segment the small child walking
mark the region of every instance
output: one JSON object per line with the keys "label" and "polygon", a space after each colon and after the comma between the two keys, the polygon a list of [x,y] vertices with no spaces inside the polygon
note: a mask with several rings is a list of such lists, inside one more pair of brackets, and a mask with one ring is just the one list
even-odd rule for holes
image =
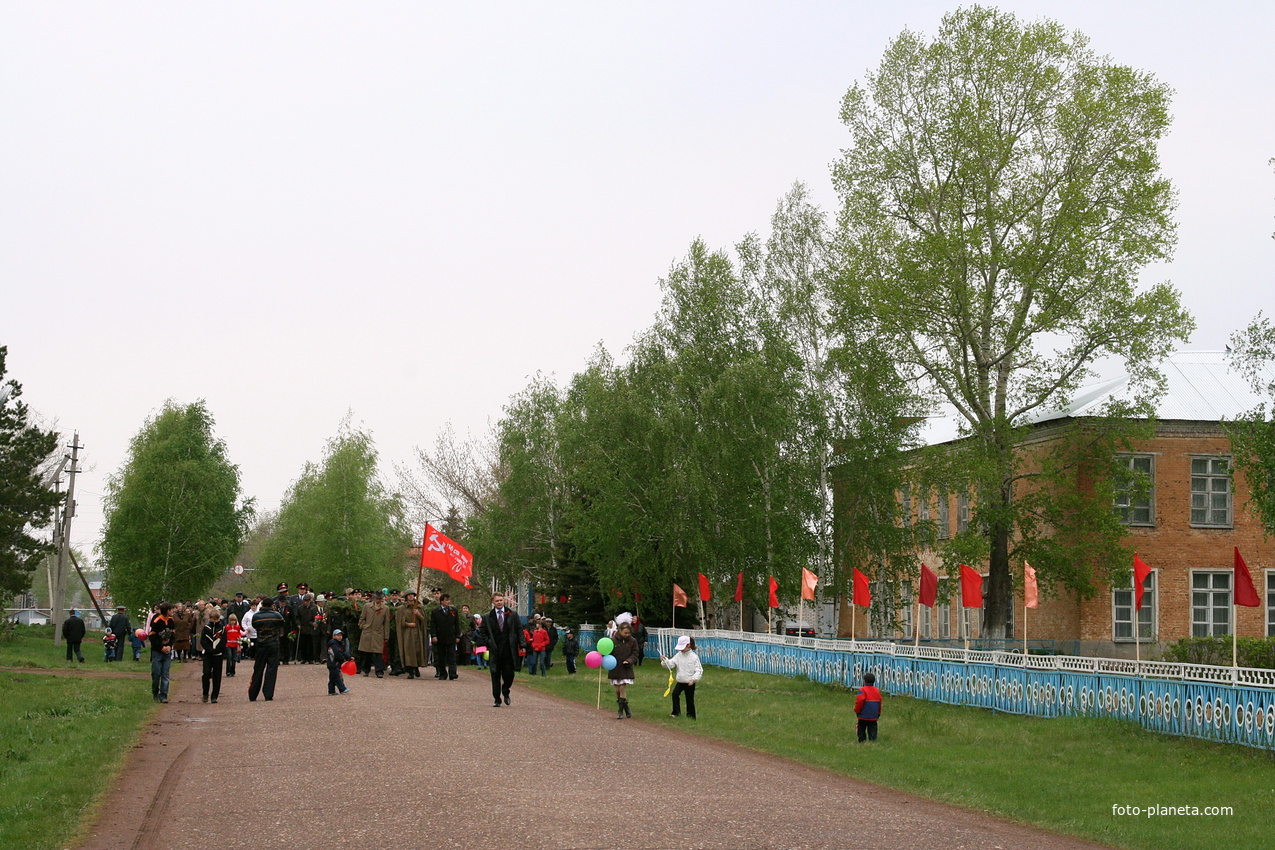
{"label": "small child walking", "polygon": [[573,630],[566,630],[563,646],[563,653],[568,674],[575,674],[577,671],[576,664],[576,660],[580,650],[578,641]]}
{"label": "small child walking", "polygon": [[341,629],[334,629],[331,638],[327,643],[326,652],[326,661],[329,672],[328,691],[329,695],[346,694],[350,693],[350,689],[345,685],[341,668],[342,664],[351,658],[348,647]]}
{"label": "small child walking", "polygon": [[103,634],[104,654],[104,662],[111,662],[116,656],[116,652],[118,645],[118,638],[114,633],[108,630]]}
{"label": "small child walking", "polygon": [[864,686],[859,690],[855,706],[855,712],[858,718],[857,731],[858,742],[864,742],[868,740],[875,741],[877,737],[877,724],[880,716],[882,700],[881,693],[875,686],[875,674],[868,672],[863,675]]}
{"label": "small child walking", "polygon": [[694,696],[696,683],[702,678],[703,668],[695,649],[695,644],[692,637],[684,635],[677,640],[675,654],[671,657],[659,656],[662,666],[674,672],[675,682],[672,691],[672,717],[677,717],[681,714],[680,697],[684,693],[686,697],[686,714],[692,720],[696,719],[696,712]]}

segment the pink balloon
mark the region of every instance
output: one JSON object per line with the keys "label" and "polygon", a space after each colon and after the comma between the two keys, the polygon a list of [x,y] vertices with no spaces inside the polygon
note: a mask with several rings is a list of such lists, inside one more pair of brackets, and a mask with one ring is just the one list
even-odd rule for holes
{"label": "pink balloon", "polygon": [[146,639],[148,635],[144,629],[139,628],[135,630],[135,634],[137,638],[142,640]]}
{"label": "pink balloon", "polygon": [[585,658],[585,663],[588,668],[595,668],[601,666],[602,662],[602,654],[595,650],[588,653]]}

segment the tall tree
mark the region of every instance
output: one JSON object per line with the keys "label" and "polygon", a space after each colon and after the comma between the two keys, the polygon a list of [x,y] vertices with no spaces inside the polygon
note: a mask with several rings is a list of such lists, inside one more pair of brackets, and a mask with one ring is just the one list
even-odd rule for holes
{"label": "tall tree", "polygon": [[33,534],[52,522],[54,509],[62,500],[44,474],[44,464],[57,448],[56,431],[45,431],[32,424],[27,406],[21,400],[22,386],[14,379],[5,380],[7,347],[0,346],[0,603],[27,589],[33,571],[47,552],[51,551],[51,544]]}
{"label": "tall tree", "polygon": [[105,506],[106,520],[99,549],[109,586],[116,600],[134,609],[166,599],[191,598],[206,591],[223,572],[232,566],[251,511],[251,504],[241,500],[239,469],[229,461],[225,442],[214,436],[214,420],[202,400],[184,406],[169,400],[160,412],[146,423],[131,442],[129,456],[121,470],[108,479]]}
{"label": "tall tree", "polygon": [[1259,312],[1246,329],[1231,335],[1231,364],[1264,400],[1243,415],[1224,425],[1232,441],[1235,463],[1248,482],[1250,494],[1250,508],[1268,530],[1275,528],[1275,324]]}
{"label": "tall tree", "polygon": [[377,470],[378,455],[371,436],[346,424],[327,445],[322,463],[309,463],[284,498],[270,534],[266,538],[258,555],[257,570],[271,582],[288,581],[291,585],[304,581],[313,587],[330,588],[400,586],[407,576],[407,553],[413,537],[405,521],[401,500],[382,485]]}
{"label": "tall tree", "polygon": [[1159,171],[1157,144],[1169,127],[1169,89],[1150,76],[1092,53],[1085,37],[1048,20],[1024,24],[1008,13],[975,6],[946,15],[934,40],[906,31],[891,43],[878,69],[846,93],[841,114],[851,140],[833,171],[841,201],[842,297],[864,304],[877,338],[901,371],[960,414],[967,434],[978,446],[967,487],[976,500],[975,526],[983,535],[989,579],[985,625],[990,636],[1003,636],[1012,592],[1009,546],[1019,520],[1013,490],[1020,475],[1020,429],[1036,412],[1063,404],[1092,373],[1090,364],[1109,355],[1123,360],[1144,414],[1161,382],[1157,365],[1193,328],[1174,287],[1163,283],[1138,292],[1138,273],[1148,262],[1167,258],[1174,239],[1172,188]]}

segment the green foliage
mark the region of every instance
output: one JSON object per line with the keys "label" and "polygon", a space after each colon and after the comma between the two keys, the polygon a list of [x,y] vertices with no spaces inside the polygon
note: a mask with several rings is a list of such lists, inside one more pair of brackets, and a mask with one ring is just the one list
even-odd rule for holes
{"label": "green foliage", "polygon": [[[1012,589],[1010,543],[1024,517],[1016,503],[1021,427],[1052,407],[1062,407],[1088,378],[1092,362],[1106,355],[1124,360],[1135,410],[1146,417],[1161,380],[1156,366],[1193,328],[1175,289],[1166,283],[1138,292],[1138,275],[1146,263],[1167,258],[1174,238],[1172,188],[1159,172],[1157,144],[1169,127],[1168,88],[1147,75],[1093,54],[1084,36],[1050,21],[1020,23],[1012,14],[974,6],[946,15],[933,41],[907,31],[892,41],[878,69],[845,95],[841,114],[852,138],[833,174],[842,202],[840,247],[843,267],[838,294],[851,316],[872,321],[872,335],[904,377],[959,414],[973,446],[956,454],[969,463],[956,484],[976,498],[973,526],[986,541],[974,563],[989,566],[986,624],[991,635],[1004,628]],[[1043,527],[1070,507],[1038,504]]]}
{"label": "green foliage", "polygon": [[131,442],[129,456],[121,470],[108,479],[105,500],[105,524],[99,550],[107,582],[116,600],[132,609],[145,608],[161,600],[192,599],[203,593],[232,565],[252,509],[250,502],[241,501],[239,469],[229,461],[225,442],[213,436],[214,421],[203,400],[182,406],[170,400],[157,415],[147,421]]}
{"label": "green foliage", "polygon": [[377,474],[377,452],[370,434],[344,426],[338,435],[327,443],[322,464],[307,464],[300,478],[290,488],[271,527],[264,530],[257,557],[255,583],[272,589],[277,581],[286,581],[293,587],[302,580],[315,589],[343,591],[347,587],[398,587],[405,581],[406,553],[411,543],[411,531],[407,528],[399,498],[385,490]]}
{"label": "green foliage", "polygon": [[45,481],[42,466],[57,448],[57,434],[53,431],[44,431],[29,422],[29,410],[21,400],[21,385],[12,378],[5,382],[7,348],[0,345],[0,607],[5,607],[14,595],[24,591],[30,584],[31,574],[46,553],[53,549],[49,543],[34,536],[32,532],[49,526],[62,497]]}
{"label": "green foliage", "polygon": [[1233,652],[1239,667],[1275,669],[1275,638],[1252,638],[1240,637],[1236,639],[1234,649],[1230,637],[1193,637],[1178,640],[1166,647],[1163,656],[1163,661],[1184,663],[1231,667]]}
{"label": "green foliage", "polygon": [[1225,423],[1224,427],[1231,440],[1235,466],[1244,475],[1249,487],[1250,498],[1248,507],[1269,532],[1275,528],[1275,325],[1260,312],[1246,329],[1233,335],[1231,339],[1232,352],[1231,363],[1249,382],[1254,390],[1267,399],[1237,418]]}

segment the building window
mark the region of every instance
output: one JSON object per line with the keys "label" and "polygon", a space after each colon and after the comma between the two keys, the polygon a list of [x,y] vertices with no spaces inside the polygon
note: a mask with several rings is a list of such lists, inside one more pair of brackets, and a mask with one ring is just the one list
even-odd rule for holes
{"label": "building window", "polygon": [[925,489],[918,495],[917,506],[917,514],[918,522],[922,524],[928,524],[931,518],[931,510],[930,506],[931,490]]}
{"label": "building window", "polygon": [[940,578],[938,586],[937,598],[934,613],[938,625],[936,638],[946,640],[951,638],[951,611],[948,590],[948,579]]}
{"label": "building window", "polygon": [[912,583],[908,581],[903,583],[901,591],[901,603],[900,616],[901,637],[908,640],[914,636],[914,600]]}
{"label": "building window", "polygon": [[1232,523],[1232,505],[1230,457],[1191,457],[1191,501],[1190,524],[1194,526],[1230,527]]}
{"label": "building window", "polygon": [[937,536],[939,540],[950,538],[950,513],[949,496],[945,491],[940,491],[938,495],[937,504]]}
{"label": "building window", "polygon": [[970,514],[970,507],[968,494],[963,493],[958,495],[957,500],[957,533],[965,532],[969,526]]}
{"label": "building window", "polygon": [[1210,637],[1230,634],[1231,591],[1231,571],[1201,571],[1192,573],[1192,636],[1197,637]]}
{"label": "building window", "polygon": [[1268,570],[1265,574],[1266,578],[1266,637],[1275,637],[1275,571]]}
{"label": "building window", "polygon": [[982,609],[976,608],[968,608],[962,606],[960,610],[963,630],[963,637],[972,640],[977,640],[981,635]]}
{"label": "building window", "polygon": [[901,486],[900,491],[902,522],[903,527],[907,527],[912,525],[912,508],[911,485],[906,483]]}
{"label": "building window", "polygon": [[1130,455],[1117,457],[1117,462],[1128,470],[1129,478],[1117,484],[1114,496],[1114,511],[1125,525],[1154,525],[1153,499],[1154,489],[1154,478],[1153,455]]}
{"label": "building window", "polygon": [[[1133,642],[1133,618],[1135,611],[1135,595],[1133,587],[1113,589],[1113,637],[1116,642]],[[1138,612],[1138,638],[1140,642],[1154,640],[1156,632],[1155,611],[1155,574],[1153,570],[1144,581],[1143,607]]]}

